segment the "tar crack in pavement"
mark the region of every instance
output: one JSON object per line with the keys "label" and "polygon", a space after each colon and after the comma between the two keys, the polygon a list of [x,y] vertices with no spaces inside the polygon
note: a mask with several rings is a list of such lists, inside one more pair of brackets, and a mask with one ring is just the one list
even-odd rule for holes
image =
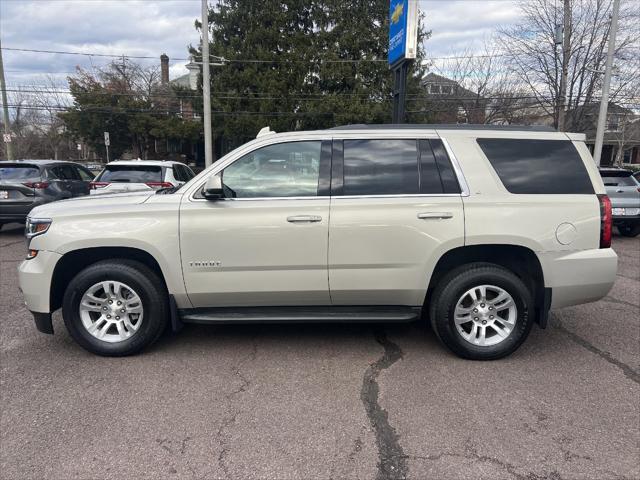
{"label": "tar crack in pavement", "polygon": [[408,471],[407,459],[398,441],[399,437],[394,428],[389,424],[387,411],[382,408],[379,403],[379,387],[377,381],[378,377],[382,371],[388,368],[404,356],[400,347],[389,340],[383,331],[374,331],[375,340],[384,347],[384,353],[378,360],[370,365],[364,375],[361,393],[361,398],[371,425],[374,430],[378,452],[378,470],[376,480],[387,480],[406,479]]}

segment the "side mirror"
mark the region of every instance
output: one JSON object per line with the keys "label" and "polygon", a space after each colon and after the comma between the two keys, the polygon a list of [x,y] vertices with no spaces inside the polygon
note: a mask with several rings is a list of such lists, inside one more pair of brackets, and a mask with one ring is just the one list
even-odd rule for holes
{"label": "side mirror", "polygon": [[216,174],[209,177],[202,190],[202,195],[205,199],[210,200],[218,200],[224,198],[224,193],[222,183],[222,179],[220,175]]}

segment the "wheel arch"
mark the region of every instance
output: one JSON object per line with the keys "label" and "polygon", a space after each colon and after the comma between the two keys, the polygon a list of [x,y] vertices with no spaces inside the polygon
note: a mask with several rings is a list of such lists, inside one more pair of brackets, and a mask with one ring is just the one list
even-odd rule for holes
{"label": "wheel arch", "polygon": [[61,307],[63,297],[66,287],[72,278],[83,269],[97,262],[104,260],[112,260],[125,259],[138,261],[153,270],[159,277],[167,288],[167,283],[163,272],[158,261],[149,253],[141,249],[133,247],[119,247],[109,246],[107,247],[99,247],[83,248],[67,252],[57,262],[52,275],[50,290],[50,311],[52,312]]}
{"label": "wheel arch", "polygon": [[430,278],[425,297],[425,305],[428,305],[433,291],[441,278],[447,273],[453,269],[469,263],[480,262],[486,262],[496,264],[509,270],[519,277],[531,291],[533,296],[536,310],[535,315],[536,320],[543,329],[546,325],[548,309],[551,303],[551,289],[545,288],[544,275],[541,263],[534,251],[527,247],[519,245],[503,244],[481,244],[457,247],[447,251],[440,258],[436,264]]}

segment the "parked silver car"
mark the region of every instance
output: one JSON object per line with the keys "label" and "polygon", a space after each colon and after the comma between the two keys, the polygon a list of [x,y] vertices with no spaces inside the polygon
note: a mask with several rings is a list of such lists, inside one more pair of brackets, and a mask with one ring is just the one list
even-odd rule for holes
{"label": "parked silver car", "polygon": [[615,168],[600,169],[600,171],[606,190],[612,204],[612,212],[614,224],[622,235],[627,236],[634,237],[640,234],[640,183],[631,170]]}

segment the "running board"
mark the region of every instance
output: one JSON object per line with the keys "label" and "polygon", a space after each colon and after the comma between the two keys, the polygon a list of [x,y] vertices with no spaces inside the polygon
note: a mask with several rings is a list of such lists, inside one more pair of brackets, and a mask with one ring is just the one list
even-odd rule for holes
{"label": "running board", "polygon": [[222,323],[298,323],[321,322],[409,322],[420,319],[422,307],[391,306],[305,306],[301,307],[228,307],[182,309],[178,312],[181,319],[184,323],[213,324]]}

